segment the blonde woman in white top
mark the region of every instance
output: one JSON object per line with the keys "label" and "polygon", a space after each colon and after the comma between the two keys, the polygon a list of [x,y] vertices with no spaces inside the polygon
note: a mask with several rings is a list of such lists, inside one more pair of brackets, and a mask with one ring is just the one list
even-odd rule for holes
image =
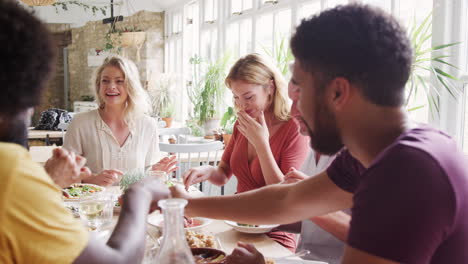
{"label": "blonde woman in white top", "polygon": [[106,186],[117,182],[123,171],[138,168],[150,168],[170,172],[175,169],[175,157],[164,158],[158,162],[159,150],[157,125],[156,121],[147,115],[149,108],[148,96],[141,85],[137,68],[133,62],[120,56],[114,56],[106,59],[102,65],[97,69],[94,83],[96,96],[100,108],[89,112],[76,114],[69,127],[65,138],[63,147],[85,157],[87,161],[87,165],[93,173],[93,177],[87,178],[85,182]]}

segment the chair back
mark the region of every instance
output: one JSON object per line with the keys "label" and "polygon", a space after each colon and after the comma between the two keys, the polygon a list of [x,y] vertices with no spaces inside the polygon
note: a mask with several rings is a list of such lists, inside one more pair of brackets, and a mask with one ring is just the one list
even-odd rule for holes
{"label": "chair back", "polygon": [[183,127],[179,128],[160,128],[159,130],[160,142],[163,142],[163,136],[169,136],[173,135],[175,136],[178,143],[185,143],[186,141],[186,137],[185,137],[183,141],[181,136],[186,136],[187,136],[191,134],[191,129],[187,127]]}
{"label": "chair back", "polygon": [[[159,147],[161,152],[165,152],[171,155],[176,155],[178,162],[178,168],[176,172],[176,178],[180,180],[184,172],[191,168],[200,166],[207,165],[217,166],[220,160],[222,155],[222,151],[224,147],[223,143],[219,141],[212,142],[205,143],[187,144],[179,144],[159,143]],[[203,186],[201,183],[199,187],[202,192],[203,190]],[[211,186],[210,189],[211,192]]]}

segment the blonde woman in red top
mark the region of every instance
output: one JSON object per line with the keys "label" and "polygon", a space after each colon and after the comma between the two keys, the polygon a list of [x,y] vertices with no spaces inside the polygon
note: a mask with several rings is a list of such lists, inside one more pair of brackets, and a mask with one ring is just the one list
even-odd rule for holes
{"label": "blonde woman in red top", "polygon": [[[308,152],[308,139],[300,134],[298,122],[290,116],[287,94],[287,85],[284,78],[274,65],[258,54],[250,54],[239,59],[231,69],[225,81],[228,88],[232,91],[235,105],[238,111],[238,120],[235,125],[232,138],[225,150],[221,162],[217,167],[209,166],[203,166],[191,169],[184,174],[184,183],[186,187],[207,180],[214,184],[221,186],[227,183],[231,176],[235,176],[238,180],[237,193],[243,192],[282,182],[284,176],[291,167],[300,167]],[[293,251],[296,246],[294,235],[280,231],[272,231],[268,235],[284,246]]]}

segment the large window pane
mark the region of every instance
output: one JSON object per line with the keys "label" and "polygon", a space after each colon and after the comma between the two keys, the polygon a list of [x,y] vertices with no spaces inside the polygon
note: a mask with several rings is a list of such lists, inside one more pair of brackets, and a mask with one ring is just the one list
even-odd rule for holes
{"label": "large window pane", "polygon": [[287,38],[290,36],[291,32],[291,11],[292,10],[288,9],[276,13],[275,18],[275,30],[277,33],[277,38]]}
{"label": "large window pane", "polygon": [[200,51],[201,49],[201,54],[200,54],[203,59],[211,60],[215,60],[216,59],[217,45],[217,30],[215,29],[211,29],[209,30],[205,30],[202,34],[201,46]]}
{"label": "large window pane", "polygon": [[257,20],[256,33],[257,40],[256,51],[261,53],[265,53],[265,49],[272,50],[273,46],[273,14],[267,14],[262,16]]}
{"label": "large window pane", "polygon": [[231,0],[231,13],[234,14],[239,14],[242,10],[242,2],[238,0]]}
{"label": "large window pane", "polygon": [[237,58],[239,55],[239,23],[233,23],[228,26],[226,37],[226,48],[227,52],[231,53],[234,58]]}
{"label": "large window pane", "polygon": [[321,4],[320,0],[318,0],[310,3],[308,3],[301,5],[298,11],[298,21],[299,23],[302,19],[307,18],[311,16],[320,12],[321,10]]}
{"label": "large window pane", "polygon": [[252,50],[252,20],[250,19],[246,19],[240,22],[240,28],[239,55],[241,56],[251,52]]}
{"label": "large window pane", "polygon": [[326,7],[328,8],[332,8],[337,6],[338,5],[343,5],[348,4],[349,1],[347,0],[327,0],[326,3]]}
{"label": "large window pane", "polygon": [[[390,13],[391,13],[391,4],[392,0],[363,0],[362,2],[370,5],[379,7]],[[407,1],[409,0],[405,0]]]}
{"label": "large window pane", "polygon": [[213,22],[217,19],[217,14],[218,0],[204,0],[204,22],[212,23]]}
{"label": "large window pane", "polygon": [[[253,7],[252,3],[253,5],[252,1],[254,0],[243,0],[243,5],[242,10],[247,10],[252,8]],[[238,0],[233,0],[236,1],[240,1]]]}

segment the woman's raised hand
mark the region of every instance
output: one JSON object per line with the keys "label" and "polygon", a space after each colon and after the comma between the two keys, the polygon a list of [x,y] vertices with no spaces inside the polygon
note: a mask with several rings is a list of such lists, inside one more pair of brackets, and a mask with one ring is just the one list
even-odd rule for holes
{"label": "woman's raised hand", "polygon": [[215,167],[209,166],[201,166],[199,167],[191,168],[183,174],[183,181],[186,189],[188,190],[189,187],[194,184],[208,180],[212,174],[216,169]]}
{"label": "woman's raised hand", "polygon": [[269,145],[269,131],[265,121],[263,110],[261,113],[258,121],[253,118],[249,115],[243,111],[238,112],[238,118],[239,124],[238,128],[240,132],[244,135],[252,145],[256,148],[262,144]]}
{"label": "woman's raised hand", "polygon": [[98,174],[92,176],[82,181],[84,182],[94,184],[102,186],[108,186],[113,184],[114,183],[119,181],[119,179],[123,174],[123,172],[118,170],[110,169],[112,170],[105,170]]}
{"label": "woman's raised hand", "polygon": [[153,165],[151,170],[156,171],[163,171],[169,174],[176,170],[179,167],[175,166],[178,162],[176,159],[176,156],[172,156],[170,157],[165,157],[155,164]]}

